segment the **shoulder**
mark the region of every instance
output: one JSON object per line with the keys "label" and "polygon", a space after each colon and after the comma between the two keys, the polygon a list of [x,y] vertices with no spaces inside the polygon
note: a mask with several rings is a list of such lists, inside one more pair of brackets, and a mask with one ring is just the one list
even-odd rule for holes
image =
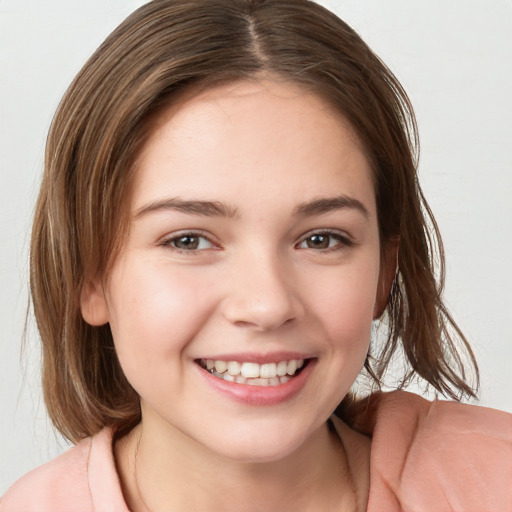
{"label": "shoulder", "polygon": [[[108,501],[111,493],[119,502],[121,490],[117,478],[111,447],[112,439],[112,431],[105,429],[95,436],[85,439],[56,458],[23,476],[10,488],[0,501],[0,512],[67,512],[74,511],[87,512],[101,509],[95,503],[98,493]],[[117,508],[122,512],[125,508]]]}
{"label": "shoulder", "polygon": [[[28,511],[45,510],[61,510],[71,509],[72,504],[77,502],[90,505],[90,498],[87,481],[87,468],[91,445],[91,438],[87,438],[51,461],[33,470],[22,477],[9,489],[0,502],[0,511],[7,512],[22,510]],[[91,506],[85,506],[84,510],[92,510]]]}
{"label": "shoulder", "polygon": [[[370,397],[359,412],[358,421],[365,425],[372,436],[371,461],[373,506],[386,495],[393,495],[403,509],[428,510],[491,510],[512,511],[512,415],[501,411],[477,406],[436,400],[430,402],[416,395],[404,392],[378,394]],[[369,498],[372,505],[372,491]]]}

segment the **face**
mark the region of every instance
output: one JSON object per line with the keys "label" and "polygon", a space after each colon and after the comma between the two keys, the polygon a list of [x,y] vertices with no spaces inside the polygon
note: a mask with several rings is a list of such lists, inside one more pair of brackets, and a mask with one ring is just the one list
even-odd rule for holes
{"label": "face", "polygon": [[84,319],[94,324],[109,322],[122,369],[141,399],[144,425],[236,460],[256,461],[280,459],[313,439],[354,381],[364,363],[369,344],[371,323],[380,307],[379,291],[382,287],[379,238],[374,190],[370,166],[353,130],[343,118],[319,98],[290,83],[239,82],[200,93],[164,112],[138,161],[132,202],[130,235],[108,279],[81,302]]}

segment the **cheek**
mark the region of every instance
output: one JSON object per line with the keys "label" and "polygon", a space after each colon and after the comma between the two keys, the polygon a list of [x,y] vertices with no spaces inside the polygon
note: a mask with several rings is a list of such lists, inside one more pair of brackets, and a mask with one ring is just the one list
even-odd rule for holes
{"label": "cheek", "polygon": [[122,272],[113,274],[110,286],[109,302],[110,324],[117,353],[122,366],[129,379],[131,374],[140,372],[142,368],[155,368],[157,362],[164,360],[172,364],[179,362],[182,351],[201,328],[212,306],[199,276],[195,278],[186,272],[173,272],[159,265],[148,263],[142,270],[126,265]]}
{"label": "cheek", "polygon": [[326,329],[327,338],[333,343],[344,346],[344,348],[358,350],[368,345],[373,320],[378,280],[378,265],[373,262],[348,268],[341,268],[324,278],[323,282],[318,283],[311,295],[310,307]]}

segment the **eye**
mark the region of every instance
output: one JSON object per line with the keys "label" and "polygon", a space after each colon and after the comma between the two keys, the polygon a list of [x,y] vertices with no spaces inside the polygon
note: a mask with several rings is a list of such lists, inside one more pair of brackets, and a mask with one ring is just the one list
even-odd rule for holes
{"label": "eye", "polygon": [[344,236],[340,233],[330,232],[318,232],[307,235],[298,245],[297,247],[301,249],[307,249],[326,250],[340,248],[347,246],[351,246],[352,244],[348,237]]}
{"label": "eye", "polygon": [[202,234],[190,232],[191,233],[183,233],[168,239],[164,241],[162,245],[175,249],[182,252],[190,252],[211,249],[215,247],[212,241]]}

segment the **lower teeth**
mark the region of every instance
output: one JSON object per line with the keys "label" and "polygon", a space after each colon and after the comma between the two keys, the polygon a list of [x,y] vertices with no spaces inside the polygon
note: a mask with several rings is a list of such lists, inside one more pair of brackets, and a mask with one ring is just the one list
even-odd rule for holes
{"label": "lower teeth", "polygon": [[208,372],[217,377],[230,382],[235,382],[239,384],[244,384],[256,386],[275,386],[286,383],[293,377],[291,376],[278,376],[270,378],[245,378],[240,375],[236,376],[232,376],[227,372],[221,374],[212,369]]}

